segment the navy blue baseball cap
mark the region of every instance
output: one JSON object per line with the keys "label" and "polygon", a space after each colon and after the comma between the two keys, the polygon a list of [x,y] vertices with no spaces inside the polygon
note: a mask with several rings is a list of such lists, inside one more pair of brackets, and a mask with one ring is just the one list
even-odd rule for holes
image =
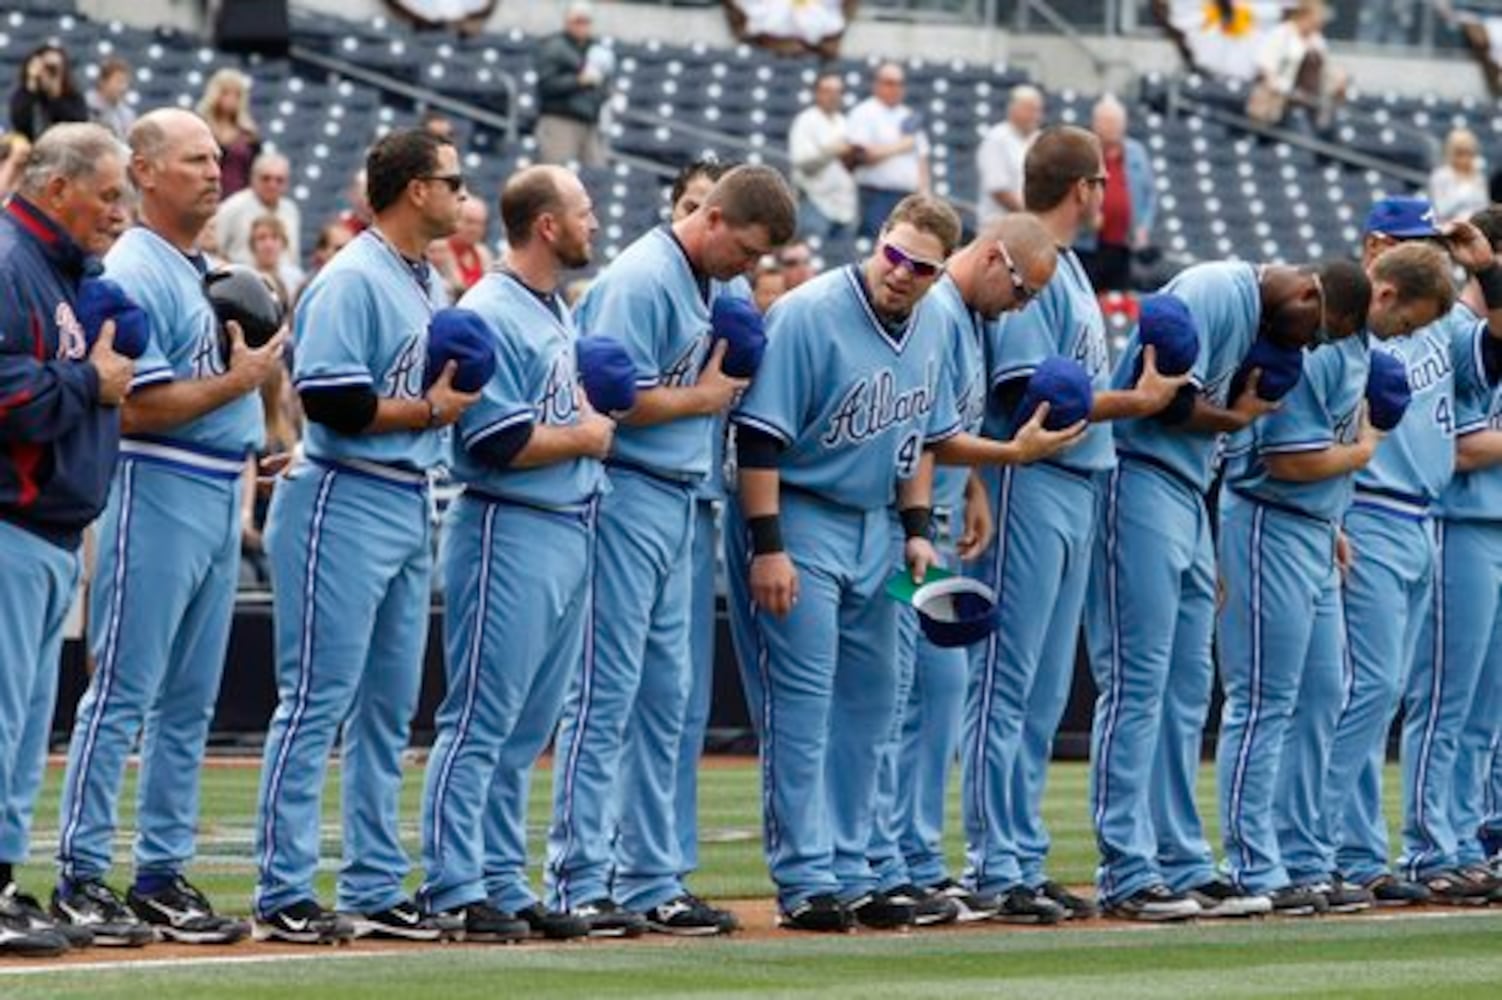
{"label": "navy blue baseball cap", "polygon": [[1056,354],[1047,358],[1039,365],[1029,379],[1017,411],[1016,419],[1019,425],[1029,420],[1042,402],[1049,402],[1050,408],[1044,422],[1044,428],[1054,431],[1061,430],[1089,417],[1093,404],[1093,388],[1090,377],[1080,363]]}
{"label": "navy blue baseball cap", "polygon": [[947,648],[961,647],[985,640],[999,626],[1000,614],[995,592],[981,581],[961,576],[950,576],[919,587],[913,594],[912,603],[918,614],[920,626],[926,638],[936,646]]}
{"label": "navy blue baseball cap", "polygon": [[1365,234],[1378,233],[1402,239],[1431,237],[1442,235],[1436,224],[1436,217],[1432,203],[1426,198],[1414,196],[1388,196],[1376,201],[1369,212],[1365,225]]}
{"label": "navy blue baseball cap", "polygon": [[1200,348],[1200,340],[1195,321],[1186,303],[1180,298],[1171,294],[1162,293],[1144,296],[1140,304],[1138,332],[1139,341],[1143,346],[1152,345],[1155,349],[1157,370],[1164,375],[1177,376],[1190,371],[1197,359]]}

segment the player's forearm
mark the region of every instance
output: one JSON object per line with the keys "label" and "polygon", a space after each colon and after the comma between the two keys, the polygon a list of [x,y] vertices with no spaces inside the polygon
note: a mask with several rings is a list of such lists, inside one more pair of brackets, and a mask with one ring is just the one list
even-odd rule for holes
{"label": "player's forearm", "polygon": [[741,468],[738,473],[740,502],[744,516],[748,520],[755,517],[774,516],[780,513],[780,474],[776,468],[763,468],[753,469]]}
{"label": "player's forearm", "polygon": [[251,390],[242,377],[233,371],[212,378],[179,380],[148,385],[132,391],[122,405],[122,433],[127,435],[165,432],[190,422],[244,395]]}
{"label": "player's forearm", "polygon": [[926,449],[913,476],[904,480],[898,480],[896,493],[898,510],[903,510],[915,507],[932,507],[932,491],[935,466],[935,455]]}
{"label": "player's forearm", "polygon": [[1502,430],[1485,430],[1467,434],[1457,439],[1456,448],[1456,472],[1469,472],[1502,465]]}
{"label": "player's forearm", "polygon": [[422,431],[430,428],[432,417],[431,407],[425,398],[413,400],[388,398],[382,398],[378,400],[374,416],[359,434],[384,434],[404,432]]}
{"label": "player's forearm", "polygon": [[1251,422],[1239,411],[1218,407],[1208,402],[1202,397],[1197,397],[1190,415],[1181,426],[1185,430],[1204,433],[1229,433],[1242,429]]}
{"label": "player's forearm", "polygon": [[688,417],[707,415],[716,411],[697,386],[684,387],[660,387],[638,391],[635,404],[629,412],[622,417],[621,422],[629,426],[644,427],[657,425]]}
{"label": "player's forearm", "polygon": [[1263,459],[1271,476],[1284,481],[1305,483],[1321,481],[1356,472],[1369,464],[1375,449],[1375,443],[1358,442],[1353,444],[1338,444],[1316,451],[1264,455]]}
{"label": "player's forearm", "polygon": [[1162,408],[1136,389],[1122,389],[1095,392],[1089,421],[1096,423],[1125,419],[1142,418],[1151,416]]}
{"label": "player's forearm", "polygon": [[510,468],[521,469],[542,467],[576,459],[589,453],[589,438],[579,425],[551,426],[538,424],[534,425],[527,442],[510,463]]}
{"label": "player's forearm", "polygon": [[961,431],[929,446],[927,450],[937,464],[945,466],[988,466],[1018,464],[1021,460],[1021,451],[1015,443],[1008,441],[1000,441]]}

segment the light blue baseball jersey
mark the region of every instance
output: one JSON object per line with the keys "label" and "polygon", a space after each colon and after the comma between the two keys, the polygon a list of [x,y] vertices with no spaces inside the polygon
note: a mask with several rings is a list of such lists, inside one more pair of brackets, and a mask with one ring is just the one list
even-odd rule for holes
{"label": "light blue baseball jersey", "polygon": [[555,295],[548,305],[511,273],[495,271],[488,273],[460,299],[459,307],[475,311],[489,323],[495,333],[496,372],[483,388],[480,399],[465,412],[458,423],[453,448],[453,470],[455,478],[493,495],[531,505],[552,508],[582,504],[599,492],[604,474],[598,460],[586,456],[534,468],[498,468],[475,459],[468,448],[496,433],[525,424],[556,426],[577,425],[579,413],[575,350],[577,336],[569,310]]}
{"label": "light blue baseball jersey", "polygon": [[1384,440],[1369,465],[1356,476],[1356,488],[1399,493],[1431,501],[1441,496],[1455,469],[1453,440],[1461,417],[1457,411],[1457,397],[1485,397],[1490,391],[1481,354],[1487,333],[1486,324],[1464,305],[1457,304],[1446,316],[1408,335],[1386,341],[1377,349],[1386,350],[1406,363],[1412,399],[1402,422]]}
{"label": "light blue baseball jersey", "polygon": [[851,508],[871,511],[893,504],[896,480],[916,473],[924,445],[958,433],[960,425],[949,380],[945,377],[946,325],[923,299],[899,331],[885,328],[871,304],[858,267],[850,266],[818,276],[781,300],[769,313],[767,349],[757,376],[731,420],[774,436],[786,446],[778,464],[782,482]]}
{"label": "light blue baseball jersey", "polygon": [[[366,229],[319,271],[302,295],[294,317],[295,358],[294,383],[298,390],[358,386],[369,387],[379,398],[413,400],[423,398],[428,322],[441,303],[441,282],[422,268],[427,280],[376,232]],[[344,435],[313,421],[305,431],[305,449],[311,457],[332,460],[356,459],[424,470],[439,464],[447,455],[447,431],[403,431],[381,434]]]}
{"label": "light blue baseball jersey", "polygon": [[[1237,262],[1212,262],[1195,265],[1180,273],[1160,291],[1183,299],[1194,319],[1200,341],[1199,355],[1191,371],[1191,381],[1199,395],[1218,407],[1226,407],[1230,383],[1256,338],[1262,312],[1256,266]],[[1209,489],[1213,477],[1220,434],[1196,432],[1149,417],[1115,422],[1116,449],[1122,453],[1135,452],[1153,457],[1204,491]],[[1115,371],[1113,388],[1130,388],[1142,347],[1135,329]]]}
{"label": "light blue baseball jersey", "polygon": [[1360,431],[1359,417],[1368,375],[1370,346],[1364,334],[1306,353],[1301,380],[1283,400],[1280,408],[1232,436],[1227,455],[1227,484],[1236,491],[1332,521],[1340,519],[1350,502],[1353,476],[1342,475],[1311,482],[1295,482],[1271,476],[1263,457],[1268,455],[1320,451],[1337,444],[1353,444]]}
{"label": "light blue baseball jersey", "polygon": [[[946,274],[926,295],[923,307],[932,313],[931,319],[940,325],[946,364],[946,377],[950,384],[961,429],[978,435],[982,430],[986,405],[986,383],[982,341],[984,320],[966,305],[956,285]],[[935,474],[933,506],[958,512],[962,510],[969,470],[961,467],[940,467]]]}
{"label": "light blue baseball jersey", "polygon": [[[1456,472],[1439,499],[1436,510],[1439,515],[1449,519],[1497,521],[1502,520],[1502,467],[1490,466],[1467,472]],[[1457,393],[1456,408],[1457,419],[1455,432],[1457,437],[1486,430],[1502,430],[1502,387],[1494,387],[1483,393],[1472,390]]]}
{"label": "light blue baseball jersey", "polygon": [[[1066,248],[1059,250],[1057,270],[1036,300],[1020,311],[1009,313],[986,325],[986,349],[989,384],[993,389],[1010,380],[1030,377],[1042,361],[1058,354],[1078,362],[1089,373],[1095,390],[1106,390],[1112,385],[1104,319],[1093,285],[1074,251]],[[1115,465],[1112,426],[1108,423],[1091,423],[1080,442],[1050,459],[1058,464],[1083,471],[1108,470]],[[1009,437],[1016,430],[1010,414],[992,414],[987,425],[995,437]]]}
{"label": "light blue baseball jersey", "polygon": [[[694,386],[708,356],[710,333],[710,304],[723,285],[693,271],[686,252],[668,227],[653,228],[626,248],[597,278],[579,304],[576,321],[585,334],[612,336],[621,342],[636,367],[638,390]],[[698,479],[709,474],[712,457],[711,431],[716,422],[715,416],[687,417],[648,427],[619,426],[615,436],[612,457],[675,478]]]}
{"label": "light blue baseball jersey", "polygon": [[[203,289],[203,270],[190,257],[146,226],[136,226],[124,232],[105,257],[106,276],[117,282],[150,316],[150,334],[146,349],[136,363],[132,389],[164,382],[208,378],[224,374],[227,368],[219,347],[217,319]],[[164,434],[172,440],[221,452],[244,454],[259,448],[263,440],[263,412],[258,394],[248,393]]]}
{"label": "light blue baseball jersey", "polygon": [[[701,499],[712,500],[723,500],[726,496],[726,480],[727,440],[728,424],[725,416],[716,416],[711,431],[711,459],[708,473],[695,490]],[[749,280],[743,275],[722,284],[716,283],[720,295],[741,299],[749,302],[753,302],[753,291]]]}

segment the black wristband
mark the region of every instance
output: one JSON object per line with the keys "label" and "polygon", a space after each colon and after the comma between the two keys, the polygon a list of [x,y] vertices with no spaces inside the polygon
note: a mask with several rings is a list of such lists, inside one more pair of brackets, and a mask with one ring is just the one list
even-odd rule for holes
{"label": "black wristband", "polygon": [[1502,308],[1502,264],[1494,261],[1490,266],[1480,271],[1476,272],[1474,276],[1481,290],[1483,298],[1489,311]]}
{"label": "black wristband", "polygon": [[915,506],[899,510],[899,516],[907,539],[918,538],[929,538],[932,518],[932,507]]}
{"label": "black wristband", "polygon": [[752,517],[748,521],[748,527],[751,535],[752,551],[754,556],[784,552],[784,547],[780,529],[780,519],[777,514]]}

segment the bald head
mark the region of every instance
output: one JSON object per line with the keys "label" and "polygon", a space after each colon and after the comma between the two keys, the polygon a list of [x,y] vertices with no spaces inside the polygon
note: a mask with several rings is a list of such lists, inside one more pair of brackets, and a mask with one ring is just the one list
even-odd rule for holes
{"label": "bald head", "polygon": [[990,222],[981,232],[980,240],[999,241],[1005,244],[1015,263],[1024,268],[1032,262],[1043,259],[1056,260],[1057,252],[1054,240],[1036,216],[1030,213],[1011,213]]}
{"label": "bald head", "polygon": [[191,111],[173,108],[154,110],[141,117],[131,129],[128,139],[131,151],[130,176],[141,194],[142,211],[150,224],[182,247],[191,246],[199,232],[216,211],[220,195],[219,147],[206,123]]}
{"label": "bald head", "polygon": [[1104,144],[1111,145],[1119,144],[1125,138],[1127,122],[1127,112],[1125,107],[1114,95],[1106,94],[1095,104],[1092,114],[1092,129]]}
{"label": "bald head", "polygon": [[164,108],[151,111],[140,117],[132,127],[128,136],[128,141],[133,157],[151,160],[159,160],[168,148],[195,136],[207,135],[212,141],[212,135],[204,121],[193,112],[176,108]]}
{"label": "bald head", "polygon": [[584,267],[591,258],[591,241],[598,226],[587,191],[572,171],[556,165],[539,165],[520,170],[509,178],[501,193],[500,211],[508,242],[516,253],[544,251],[552,257],[555,264],[565,267]]}
{"label": "bald head", "polygon": [[951,261],[950,273],[955,276],[967,305],[988,319],[1024,308],[1052,279],[1057,266],[1057,250],[1052,236],[1037,217],[1028,213],[1013,213],[985,224],[975,239]]}
{"label": "bald head", "polygon": [[1015,87],[1011,90],[1008,106],[1008,120],[1020,133],[1027,135],[1037,130],[1041,125],[1044,113],[1044,98],[1042,92],[1034,86],[1023,84]]}

